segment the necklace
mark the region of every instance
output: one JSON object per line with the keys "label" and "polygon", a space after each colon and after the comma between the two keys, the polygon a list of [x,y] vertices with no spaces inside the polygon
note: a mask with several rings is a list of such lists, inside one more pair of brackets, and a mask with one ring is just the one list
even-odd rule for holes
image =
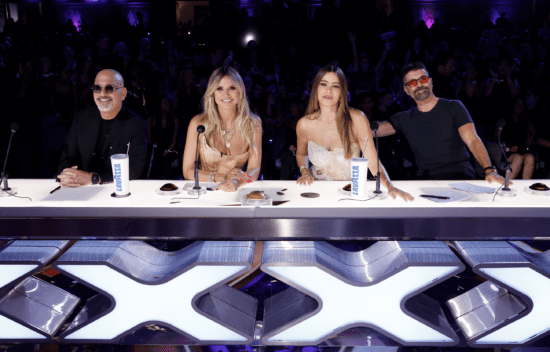
{"label": "necklace", "polygon": [[232,129],[228,130],[222,130],[221,132],[222,136],[224,136],[226,142],[226,146],[228,150],[231,146],[231,141],[235,131],[233,127]]}

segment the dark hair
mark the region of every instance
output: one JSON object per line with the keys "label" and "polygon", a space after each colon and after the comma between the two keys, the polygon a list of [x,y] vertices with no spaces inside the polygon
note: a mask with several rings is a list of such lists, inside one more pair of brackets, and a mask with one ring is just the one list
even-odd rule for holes
{"label": "dark hair", "polygon": [[403,82],[405,77],[409,72],[417,70],[421,70],[421,69],[425,71],[427,75],[429,75],[428,71],[424,65],[421,61],[417,61],[412,63],[411,63],[404,66],[401,70],[401,78]]}
{"label": "dark hair", "polygon": [[433,63],[433,67],[437,68],[440,65],[446,65],[449,59],[453,59],[453,56],[449,53],[442,52],[438,53],[434,59]]}
{"label": "dark hair", "polygon": [[96,42],[97,44],[100,40],[105,39],[109,39],[109,36],[104,34],[101,34],[97,36],[96,38]]}
{"label": "dark hair", "polygon": [[380,89],[377,93],[378,93],[377,95],[377,99],[379,100],[383,98],[385,96],[389,94],[392,94],[393,96],[393,93],[389,91],[388,90],[383,88],[384,89]]}
{"label": "dark hair", "polygon": [[369,97],[374,103],[375,97],[374,99],[374,94],[370,91],[364,91],[360,93],[359,93],[356,98],[357,103],[359,103],[365,99],[365,98]]}

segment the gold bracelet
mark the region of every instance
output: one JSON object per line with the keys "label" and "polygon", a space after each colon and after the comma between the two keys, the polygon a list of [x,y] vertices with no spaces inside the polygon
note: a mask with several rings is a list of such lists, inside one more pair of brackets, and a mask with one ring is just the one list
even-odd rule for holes
{"label": "gold bracelet", "polygon": [[309,174],[309,169],[304,165],[302,166],[301,166],[299,170],[302,175],[302,170],[304,169],[308,171]]}

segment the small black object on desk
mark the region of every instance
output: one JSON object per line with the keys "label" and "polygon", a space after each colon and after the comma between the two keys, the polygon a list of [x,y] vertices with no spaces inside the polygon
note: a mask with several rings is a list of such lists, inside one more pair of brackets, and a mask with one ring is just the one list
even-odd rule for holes
{"label": "small black object on desk", "polygon": [[419,196],[426,198],[441,199],[447,199],[447,200],[451,198],[447,196],[428,195],[423,195],[425,194]]}

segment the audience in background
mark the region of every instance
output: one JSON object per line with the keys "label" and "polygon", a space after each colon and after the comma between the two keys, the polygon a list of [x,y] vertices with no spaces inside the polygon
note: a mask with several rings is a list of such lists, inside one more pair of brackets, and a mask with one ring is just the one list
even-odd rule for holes
{"label": "audience in background", "polygon": [[[436,96],[460,100],[467,108],[483,142],[494,142],[496,121],[503,118],[508,122],[502,139],[511,150],[519,148],[509,156],[516,165],[521,158],[522,171],[514,170],[518,177],[547,177],[550,166],[550,44],[550,22],[533,25],[526,31],[502,14],[495,26],[489,18],[469,28],[451,28],[438,19],[430,28],[422,21],[415,25],[380,14],[372,15],[366,25],[361,11],[352,11],[348,27],[344,30],[326,30],[319,21],[326,17],[336,20],[338,8],[325,9],[308,22],[306,18],[294,18],[302,24],[292,28],[293,38],[278,39],[266,33],[242,48],[205,33],[200,37],[191,30],[169,32],[161,25],[145,30],[143,25],[107,28],[85,23],[78,29],[69,21],[55,26],[8,21],[0,38],[0,100],[5,111],[1,120],[3,138],[11,122],[18,121],[22,126],[12,143],[17,157],[8,159],[11,177],[52,177],[55,173],[66,131],[76,113],[93,105],[91,87],[96,74],[104,68],[115,68],[124,78],[128,92],[124,105],[149,122],[149,142],[158,145],[152,177],[182,178],[181,159],[190,119],[201,112],[201,100],[206,90],[210,74],[218,67],[231,67],[242,76],[252,112],[262,119],[263,131],[261,179],[295,179],[298,174],[293,156],[296,146],[295,125],[308,102],[313,79],[322,66],[336,63],[344,70],[350,89],[349,104],[362,110],[370,121],[383,121],[396,112],[410,109],[415,104],[403,91],[399,73],[402,65],[419,60],[425,62],[433,79]],[[407,179],[416,165],[405,140],[397,135],[382,141],[380,155],[392,180]],[[312,39],[305,29],[309,22],[325,34]],[[319,42],[335,47],[334,52],[319,52]],[[507,136],[513,125],[518,125],[515,136]],[[166,149],[179,152],[165,155]],[[394,31],[396,35],[379,36]],[[1,144],[0,153],[7,147]]]}

